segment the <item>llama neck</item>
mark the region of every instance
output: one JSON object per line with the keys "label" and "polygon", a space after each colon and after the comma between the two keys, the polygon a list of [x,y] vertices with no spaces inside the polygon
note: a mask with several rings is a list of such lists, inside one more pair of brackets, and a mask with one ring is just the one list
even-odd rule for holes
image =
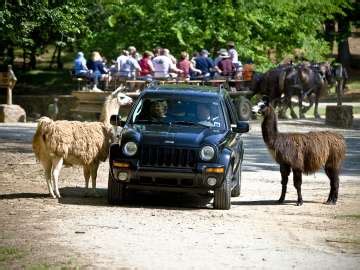
{"label": "llama neck", "polygon": [[112,114],[117,114],[120,106],[119,105],[116,98],[112,98],[108,97],[104,103],[100,117],[100,121],[106,125],[110,125],[110,118]]}
{"label": "llama neck", "polygon": [[265,115],[262,124],[262,133],[264,141],[267,145],[268,147],[272,148],[276,139],[278,133],[277,124],[277,118],[274,109],[270,106],[267,113]]}

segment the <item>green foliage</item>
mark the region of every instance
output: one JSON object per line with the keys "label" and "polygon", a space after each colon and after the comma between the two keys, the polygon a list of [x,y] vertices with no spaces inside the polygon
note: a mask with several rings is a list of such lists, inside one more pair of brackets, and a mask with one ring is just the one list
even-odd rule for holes
{"label": "green foliage", "polygon": [[331,19],[349,9],[351,0],[272,0],[198,0],[194,1],[158,0],[151,1],[135,0],[40,0],[23,0],[21,5],[15,1],[7,1],[0,13],[0,31],[2,42],[10,42],[16,46],[33,47],[41,47],[55,42],[65,47],[73,46],[86,52],[98,50],[108,58],[115,58],[123,48],[133,45],[140,51],[148,50],[158,46],[169,48],[177,56],[183,49],[191,53],[206,47],[213,54],[220,48],[226,47],[226,41],[233,40],[242,60],[251,58],[263,69],[272,65],[269,55],[270,51],[275,52],[275,61],[280,61],[283,57],[292,53],[295,48],[302,49],[309,60],[322,60],[330,51],[322,37],[323,23],[326,19]]}
{"label": "green foliage", "polygon": [[296,48],[303,49],[308,60],[321,60],[330,52],[325,42],[318,34],[322,31],[322,21],[342,12],[342,8],[347,6],[348,1],[344,0],[298,1],[277,0],[273,1],[249,0],[202,1],[167,1],[163,0],[151,1],[131,0],[133,1],[98,1],[96,5],[101,6],[103,19],[102,31],[95,33],[87,43],[88,48],[101,48],[108,57],[115,57],[121,48],[134,45],[141,51],[159,46],[170,48],[176,54],[183,50],[194,51],[205,47],[214,54],[219,48],[226,47],[227,40],[234,40],[242,60],[252,58],[259,65],[266,68],[271,65],[268,55],[269,48],[275,50],[278,61],[290,53]]}
{"label": "green foliage", "polygon": [[7,1],[1,6],[0,15],[0,50],[9,46],[18,47],[29,50],[42,49],[49,44],[57,44],[63,47],[68,46],[75,42],[78,37],[85,37],[90,30],[85,22],[87,9],[83,0],[62,1],[58,0],[24,0],[20,1]]}

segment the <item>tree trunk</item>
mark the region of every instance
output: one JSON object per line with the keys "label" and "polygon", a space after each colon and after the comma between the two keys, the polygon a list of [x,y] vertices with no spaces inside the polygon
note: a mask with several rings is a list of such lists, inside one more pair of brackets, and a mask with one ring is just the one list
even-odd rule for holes
{"label": "tree trunk", "polygon": [[349,69],[351,61],[351,56],[349,47],[348,38],[351,34],[350,29],[350,22],[348,18],[347,17],[343,17],[338,20],[338,37],[339,35],[338,42],[338,61],[344,66],[348,69]]}
{"label": "tree trunk", "polygon": [[30,68],[32,69],[36,69],[36,48],[32,48],[30,54]]}
{"label": "tree trunk", "polygon": [[329,44],[330,50],[331,48],[331,55],[333,51],[333,47],[335,38],[335,21],[333,20],[326,20],[325,23],[325,39]]}
{"label": "tree trunk", "polygon": [[58,47],[59,46],[55,46],[55,49],[52,56],[51,61],[49,65],[49,68],[52,69],[52,65],[54,64],[55,60]]}
{"label": "tree trunk", "polygon": [[61,46],[58,46],[57,62],[57,68],[61,70],[63,69],[63,64],[61,60],[61,53],[62,49]]}
{"label": "tree trunk", "polygon": [[23,63],[22,68],[25,72],[26,68],[26,56],[27,52],[26,54],[26,50],[27,49],[23,48]]}

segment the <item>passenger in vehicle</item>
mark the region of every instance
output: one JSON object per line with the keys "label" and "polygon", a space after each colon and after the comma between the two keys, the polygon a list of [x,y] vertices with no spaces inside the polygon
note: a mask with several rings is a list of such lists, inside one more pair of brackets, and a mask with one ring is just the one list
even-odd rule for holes
{"label": "passenger in vehicle", "polygon": [[164,121],[166,117],[167,111],[167,102],[164,100],[160,101],[152,101],[150,105],[150,120],[155,121]]}

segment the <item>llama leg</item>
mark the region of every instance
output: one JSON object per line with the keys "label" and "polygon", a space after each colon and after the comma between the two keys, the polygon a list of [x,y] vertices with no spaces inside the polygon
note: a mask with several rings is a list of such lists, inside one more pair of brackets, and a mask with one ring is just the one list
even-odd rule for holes
{"label": "llama leg", "polygon": [[89,191],[88,186],[89,188],[90,171],[90,167],[84,165],[83,168],[84,177],[85,181],[85,192],[84,196],[86,197],[89,196]]}
{"label": "llama leg", "polygon": [[53,198],[57,198],[56,197],[53,190],[51,182],[51,175],[52,165],[50,160],[46,161],[44,161],[43,164],[42,164],[45,170],[45,176],[48,188],[50,194]]}
{"label": "llama leg", "polygon": [[283,203],[285,199],[287,187],[288,179],[288,177],[290,173],[290,167],[287,165],[280,165],[280,170],[282,179],[281,182],[282,186],[282,190],[281,195],[278,201],[279,203]]}
{"label": "llama leg", "polygon": [[92,164],[91,168],[91,172],[92,186],[93,193],[96,197],[97,196],[96,189],[96,184],[97,172],[99,165],[99,164],[100,163],[96,162]]}
{"label": "llama leg", "polygon": [[339,174],[338,170],[333,170],[335,169],[325,167],[325,171],[330,180],[330,191],[328,199],[326,203],[327,204],[331,204],[335,205],[337,201],[338,196],[339,182]]}
{"label": "llama leg", "polygon": [[63,158],[55,158],[52,163],[52,176],[54,185],[54,189],[55,193],[58,198],[61,198],[60,193],[58,187],[58,180],[59,176],[63,163]]}
{"label": "llama leg", "polygon": [[90,176],[90,168],[86,166],[83,166],[83,170],[85,181],[85,188],[88,189]]}
{"label": "llama leg", "polygon": [[295,205],[299,206],[303,204],[303,201],[301,192],[302,176],[302,172],[298,170],[293,170],[293,177],[294,185],[297,191],[298,197],[297,204]]}

